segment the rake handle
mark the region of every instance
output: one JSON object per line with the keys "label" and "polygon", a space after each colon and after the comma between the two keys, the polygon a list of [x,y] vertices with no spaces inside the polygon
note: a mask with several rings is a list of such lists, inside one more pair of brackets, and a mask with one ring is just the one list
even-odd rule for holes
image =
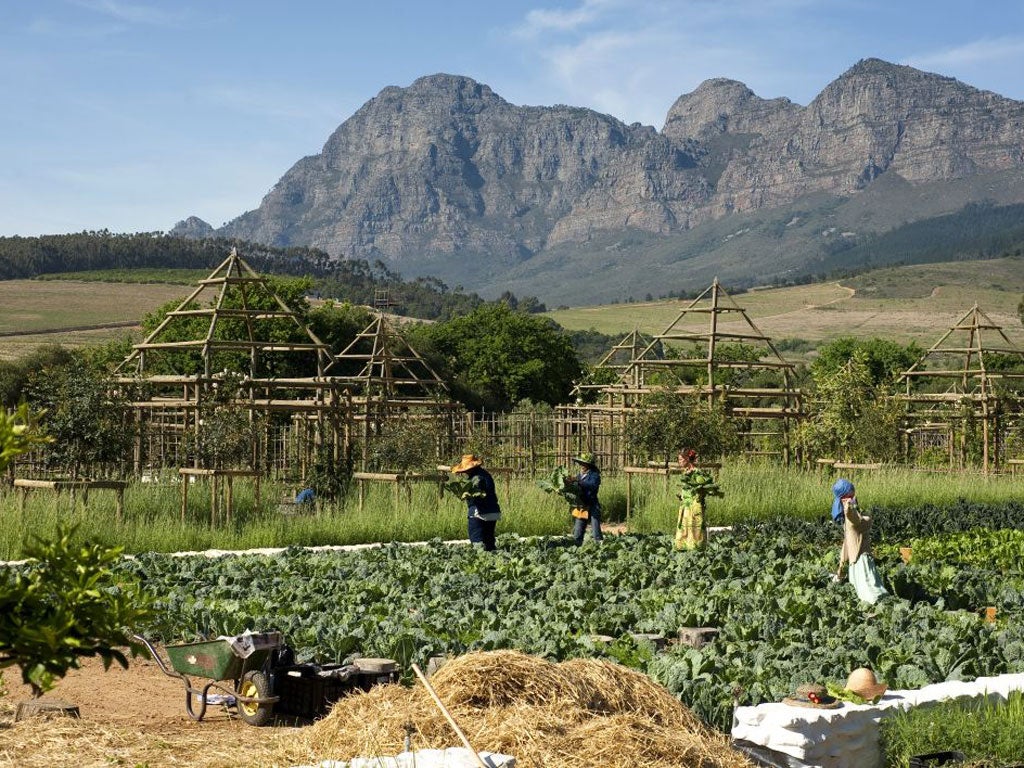
{"label": "rake handle", "polygon": [[424,686],[432,699],[453,729],[463,744],[470,752],[474,758],[479,768],[488,768],[478,753],[472,746],[466,736],[438,696],[433,688],[417,664],[413,663],[411,666],[413,671]]}

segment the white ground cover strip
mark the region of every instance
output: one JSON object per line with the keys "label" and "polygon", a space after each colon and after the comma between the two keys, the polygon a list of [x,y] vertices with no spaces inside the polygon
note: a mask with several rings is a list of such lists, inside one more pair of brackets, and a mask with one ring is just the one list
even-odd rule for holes
{"label": "white ground cover strip", "polygon": [[735,709],[732,737],[766,747],[794,758],[802,764],[824,768],[881,768],[885,762],[881,751],[879,723],[898,710],[954,699],[976,699],[988,696],[995,701],[1006,700],[1011,692],[1024,690],[1024,674],[1007,674],[994,677],[982,677],[970,682],[948,682],[929,685],[917,690],[888,690],[877,705],[857,705],[844,702],[840,708],[831,710],[804,708],[775,702]]}
{"label": "white ground cover strip", "polygon": [[[295,768],[478,768],[478,764],[470,751],[464,748],[418,750],[414,752],[404,752],[392,757],[358,757],[346,762],[342,761],[326,760],[316,765],[300,766]],[[496,753],[480,752],[479,757],[488,768],[515,768],[516,762],[514,757]]]}

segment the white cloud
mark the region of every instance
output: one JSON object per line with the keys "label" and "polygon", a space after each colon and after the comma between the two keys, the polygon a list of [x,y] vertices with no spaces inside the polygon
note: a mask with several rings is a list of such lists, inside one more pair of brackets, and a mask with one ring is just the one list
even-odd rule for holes
{"label": "white cloud", "polygon": [[184,19],[184,14],[180,12],[175,13],[169,12],[161,8],[135,3],[120,2],[119,0],[72,0],[79,6],[100,14],[113,18],[123,23],[162,26],[176,26]]}
{"label": "white cloud", "polygon": [[976,40],[965,44],[937,51],[912,56],[904,63],[917,68],[931,71],[944,72],[965,66],[986,65],[1013,60],[1024,60],[1024,38],[1014,37],[1003,37],[1001,38]]}
{"label": "white cloud", "polygon": [[[660,126],[674,100],[712,76],[739,79],[765,98],[783,96],[799,101],[811,99],[828,81],[812,82],[813,72],[793,63],[817,54],[830,45],[830,26],[805,17],[815,8],[828,7],[824,0],[584,0],[565,10],[531,10],[511,39],[522,48],[523,58],[541,67],[526,90],[549,93],[548,100],[587,106],[628,121]],[[793,45],[793,30],[798,22],[803,33]]]}
{"label": "white cloud", "polygon": [[524,22],[518,33],[527,37],[533,37],[548,30],[571,31],[595,21],[607,3],[602,0],[585,0],[582,4],[575,8],[567,10],[534,9],[527,12]]}

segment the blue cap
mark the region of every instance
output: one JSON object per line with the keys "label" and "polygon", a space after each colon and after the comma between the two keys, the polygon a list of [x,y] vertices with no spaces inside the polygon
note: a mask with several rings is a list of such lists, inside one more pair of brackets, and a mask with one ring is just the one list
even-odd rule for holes
{"label": "blue cap", "polygon": [[853,484],[848,480],[844,478],[840,478],[833,484],[832,489],[834,499],[831,512],[832,518],[835,522],[841,521],[843,517],[843,509],[841,499],[844,496],[854,495],[855,490]]}

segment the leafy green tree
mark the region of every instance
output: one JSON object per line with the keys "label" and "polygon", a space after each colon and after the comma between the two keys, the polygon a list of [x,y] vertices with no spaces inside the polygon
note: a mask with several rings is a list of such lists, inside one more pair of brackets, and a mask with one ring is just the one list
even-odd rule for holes
{"label": "leafy green tree", "polygon": [[565,402],[582,371],[581,364],[569,337],[562,328],[547,318],[515,312],[504,301],[480,306],[465,316],[415,329],[410,340],[423,340],[421,352],[430,354],[456,383],[467,404],[506,409],[523,400],[553,404]]}
{"label": "leafy green tree", "polygon": [[0,361],[0,404],[7,407],[14,407],[24,399],[26,386],[34,372],[46,368],[71,364],[76,358],[73,351],[60,345],[53,344],[42,346],[31,352],[11,361]]}
{"label": "leafy green tree", "polygon": [[828,456],[847,461],[862,460],[893,460],[899,456],[899,425],[906,409],[902,403],[888,396],[884,389],[885,380],[878,382],[874,380],[868,354],[858,349],[847,362],[836,370],[826,370],[823,366],[812,371],[816,393],[810,417],[801,424],[797,431],[797,442],[808,456]]}
{"label": "leafy green tree", "polygon": [[59,529],[53,542],[40,541],[25,548],[29,564],[15,568],[4,568],[0,574],[0,670],[15,665],[20,668],[23,682],[31,686],[34,696],[40,696],[71,669],[79,667],[81,657],[99,656],[107,669],[113,661],[127,668],[127,660],[120,647],[128,646],[134,651],[139,647],[132,639],[132,629],[151,617],[150,601],[139,586],[113,570],[123,550],[90,543],[74,544],[71,530]]}
{"label": "leafy green tree", "polygon": [[369,325],[373,318],[371,311],[364,306],[355,305],[346,301],[342,302],[327,301],[309,311],[307,320],[310,330],[322,341],[330,346],[332,351],[337,354],[347,347],[357,335]]}
{"label": "leafy green tree", "polygon": [[27,453],[33,449],[53,441],[40,427],[38,421],[38,415],[30,412],[27,403],[23,403],[15,410],[9,411],[5,408],[0,408],[0,472],[6,470],[17,456]]}
{"label": "leafy green tree", "polygon": [[680,449],[691,448],[705,456],[719,456],[736,450],[739,443],[737,431],[720,404],[709,404],[696,395],[664,391],[645,396],[636,412],[630,416],[627,426],[627,441],[633,453],[644,460],[674,461]]}
{"label": "leafy green tree", "polygon": [[43,426],[54,441],[48,446],[46,457],[49,463],[72,477],[80,477],[83,470],[91,464],[122,460],[131,446],[132,427],[125,417],[125,398],[123,393],[118,393],[109,376],[79,361],[73,364],[47,367],[35,372],[30,378],[26,388],[28,402],[44,412]]}
{"label": "leafy green tree", "polygon": [[811,367],[812,373],[815,377],[828,375],[838,371],[857,354],[861,354],[872,385],[889,384],[921,357],[923,350],[913,342],[906,346],[890,340],[876,337],[869,340],[841,337],[819,347],[818,354]]}

